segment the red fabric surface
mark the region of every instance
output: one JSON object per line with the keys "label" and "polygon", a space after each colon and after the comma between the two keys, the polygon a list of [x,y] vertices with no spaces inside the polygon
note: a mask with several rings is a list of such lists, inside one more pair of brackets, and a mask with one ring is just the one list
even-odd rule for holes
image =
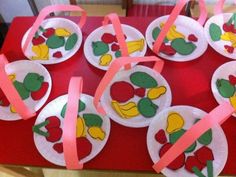
{"label": "red fabric surface", "polygon": [[[230,60],[218,54],[209,46],[206,53],[198,59],[190,62],[180,63],[166,61],[163,72],[162,73],[170,85],[173,98],[172,105],[188,105],[197,107],[208,112],[218,105],[211,91],[210,84],[211,78],[215,70],[222,64]],[[146,145],[146,138],[147,128],[128,128],[111,121],[111,131],[110,136],[106,145],[102,152],[92,160],[85,164],[85,169],[129,170],[140,171],[153,171],[152,166],[152,162],[149,156]],[[0,121],[0,164],[9,164],[26,165],[48,167],[57,167],[44,159],[39,153],[34,145],[33,134],[31,130],[35,120],[35,118],[25,121],[16,121],[14,122]],[[61,95],[66,93],[68,88],[69,80],[71,76],[82,76],[84,79],[84,87],[83,92],[94,96],[95,89],[105,72],[97,69],[90,65],[86,60],[83,53],[83,42],[81,49],[70,59],[65,62],[56,65],[46,66],[50,73],[53,81],[52,90],[48,102]],[[6,54],[10,61],[13,61],[25,58],[21,50],[21,39],[28,28],[32,25],[34,18],[30,17],[16,17],[12,23],[1,52]],[[236,126],[236,118],[231,117],[222,125],[227,138],[229,146],[229,154],[227,163],[222,174],[236,175],[236,132],[234,129]],[[121,22],[127,24],[134,26],[144,34],[148,24],[155,18],[129,17],[121,18]],[[102,17],[89,17],[86,24],[83,29],[83,40],[96,28],[101,26]],[[154,54],[148,49],[146,56]],[[147,66],[152,66],[153,63],[148,63]],[[79,20],[75,16],[72,20]]]}

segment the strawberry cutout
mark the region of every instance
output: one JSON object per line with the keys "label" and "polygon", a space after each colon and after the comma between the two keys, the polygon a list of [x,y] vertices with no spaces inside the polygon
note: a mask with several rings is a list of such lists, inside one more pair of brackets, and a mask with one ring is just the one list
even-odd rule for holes
{"label": "strawberry cutout", "polygon": [[41,99],[46,93],[48,89],[49,85],[48,82],[43,82],[40,89],[37,91],[32,92],[31,95],[32,99],[36,101]]}
{"label": "strawberry cutout", "polygon": [[51,117],[46,118],[46,120],[48,123],[45,127],[48,131],[50,128],[59,127],[60,127],[61,122],[59,118],[55,116],[51,116]]}
{"label": "strawberry cutout", "polygon": [[185,169],[191,173],[194,173],[193,169],[192,171],[193,167],[197,167],[200,171],[204,168],[204,165],[200,163],[196,157],[194,156],[188,156],[185,164]]}
{"label": "strawberry cutout", "polygon": [[234,47],[228,45],[224,45],[225,50],[226,49],[228,53],[232,54],[234,51]]}
{"label": "strawberry cutout", "polygon": [[156,141],[160,143],[161,144],[165,144],[167,141],[166,134],[165,136],[165,131],[162,129],[158,131],[155,135],[155,137]]}
{"label": "strawberry cutout", "polygon": [[212,161],[214,160],[214,156],[212,150],[206,146],[202,146],[201,148],[194,152],[194,154],[200,163],[201,163],[205,166],[207,165],[207,161]]}
{"label": "strawberry cutout", "polygon": [[[182,154],[178,156],[175,160],[170,163],[167,167],[168,168],[172,170],[176,170],[184,166],[185,162],[185,155],[183,152]],[[168,143],[166,143],[166,144],[162,146],[159,152],[159,156],[162,157],[172,146],[172,144]]]}
{"label": "strawberry cutout", "polygon": [[47,131],[48,135],[46,136],[46,140],[50,142],[56,142],[60,140],[62,135],[62,129],[58,127],[56,127],[48,129],[48,133]]}
{"label": "strawberry cutout", "polygon": [[176,54],[176,52],[174,48],[172,46],[164,44],[163,42],[160,48],[160,52],[166,55],[167,55],[171,56]]}
{"label": "strawberry cutout", "polygon": [[188,40],[193,42],[197,42],[198,40],[198,39],[194,34],[190,34],[188,37]]}
{"label": "strawberry cutout", "polygon": [[55,31],[55,29],[53,28],[49,28],[45,29],[45,31],[43,32],[43,36],[47,38],[48,38],[53,35],[54,35]]}
{"label": "strawberry cutout", "polygon": [[236,77],[234,75],[230,75],[228,76],[230,84],[235,85],[236,85]]}
{"label": "strawberry cutout", "polygon": [[58,52],[53,53],[53,57],[56,58],[62,58],[63,55],[62,54],[60,51],[56,51]]}
{"label": "strawberry cutout", "polygon": [[36,46],[44,43],[45,41],[45,39],[41,36],[37,36],[38,37],[34,37],[32,40],[32,44]]}
{"label": "strawberry cutout", "polygon": [[53,145],[53,149],[58,153],[60,154],[63,153],[63,144],[61,143],[57,143]]}
{"label": "strawberry cutout", "polygon": [[102,42],[103,42],[107,44],[114,42],[115,42],[116,38],[115,36],[109,33],[104,33],[101,38]]}
{"label": "strawberry cutout", "polygon": [[113,50],[114,52],[119,50],[120,49],[119,44],[118,46],[115,42],[114,44],[112,44],[111,48],[112,52]]}
{"label": "strawberry cutout", "polygon": [[134,94],[140,97],[144,97],[145,95],[145,93],[146,89],[144,88],[138,88],[134,90]]}

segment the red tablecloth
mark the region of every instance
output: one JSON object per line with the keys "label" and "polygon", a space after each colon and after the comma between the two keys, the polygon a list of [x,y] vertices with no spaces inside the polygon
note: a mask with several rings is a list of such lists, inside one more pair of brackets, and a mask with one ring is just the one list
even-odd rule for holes
{"label": "red tablecloth", "polygon": [[[213,72],[222,64],[230,60],[218,54],[209,46],[207,52],[198,59],[190,62],[180,63],[166,61],[164,69],[162,73],[170,85],[172,91],[173,97],[172,105],[189,105],[197,107],[208,112],[218,105],[211,91],[210,83]],[[106,145],[102,152],[92,160],[85,164],[85,169],[129,170],[140,171],[152,171],[152,162],[147,151],[146,138],[147,128],[128,128],[111,121],[111,131],[110,136]],[[47,161],[40,155],[35,146],[33,139],[32,126],[35,122],[35,118],[25,121],[16,121],[12,122],[6,121],[0,121],[0,164],[7,164],[26,165],[46,167],[57,167]],[[68,84],[71,76],[82,76],[84,79],[84,87],[83,92],[94,96],[95,90],[105,72],[97,69],[90,65],[86,60],[83,53],[83,44],[81,48],[70,60],[56,65],[46,66],[50,73],[53,81],[52,92],[48,100],[48,102],[61,95],[66,93],[68,88]],[[21,40],[24,34],[34,21],[34,17],[16,17],[11,25],[3,46],[1,52],[6,54],[10,61],[13,61],[25,58],[21,50]],[[231,117],[222,126],[228,140],[229,150],[228,160],[222,174],[236,175],[236,130],[236,118]],[[144,34],[148,25],[154,18],[131,17],[121,18],[121,22],[136,27]],[[102,18],[98,17],[89,17],[86,24],[83,29],[83,39],[85,39],[93,30],[101,25]],[[154,54],[148,49],[146,56]],[[75,16],[72,20],[79,20]],[[151,67],[152,63],[147,64]]]}

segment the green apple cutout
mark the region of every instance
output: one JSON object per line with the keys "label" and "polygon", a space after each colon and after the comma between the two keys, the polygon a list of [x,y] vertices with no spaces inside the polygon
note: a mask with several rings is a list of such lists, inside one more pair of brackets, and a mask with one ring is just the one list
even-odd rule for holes
{"label": "green apple cutout", "polygon": [[94,55],[96,56],[100,56],[105,54],[109,51],[109,47],[108,44],[105,43],[101,41],[95,41],[97,42],[92,42],[92,46]]}
{"label": "green apple cutout", "polygon": [[44,81],[44,77],[39,75],[40,74],[34,73],[28,73],[24,79],[23,83],[25,88],[29,91],[33,91],[31,92],[38,91],[41,87],[41,86]]}

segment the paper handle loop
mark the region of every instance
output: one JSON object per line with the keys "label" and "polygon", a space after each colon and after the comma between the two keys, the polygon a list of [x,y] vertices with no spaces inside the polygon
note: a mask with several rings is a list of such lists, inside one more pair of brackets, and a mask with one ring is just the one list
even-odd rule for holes
{"label": "paper handle loop", "polygon": [[21,98],[19,94],[15,88],[11,80],[9,80],[8,76],[5,70],[5,67],[8,63],[7,59],[4,54],[1,54],[0,57],[0,87],[5,95],[6,97],[19,115],[20,115],[22,119],[26,120],[34,116],[35,116],[36,113],[25,105],[24,101]]}
{"label": "paper handle loop", "polygon": [[226,102],[224,102],[218,106],[209,113],[206,115],[199,121],[195,124],[186,132],[177,141],[160,159],[157,163],[153,165],[153,167],[157,173],[159,173],[174,160],[190,146],[203,134],[208,130],[215,126],[216,125],[220,125],[230,117],[235,110],[231,105],[230,103]]}
{"label": "paper handle loop", "polygon": [[164,65],[164,61],[157,57],[153,56],[148,56],[150,57],[120,57],[119,59],[115,60],[111,63],[111,65],[106,73],[102,79],[96,90],[93,102],[94,102],[95,107],[99,113],[100,113],[103,115],[106,113],[100,104],[100,99],[103,93],[117,72],[125,65],[135,62],[146,62],[155,61],[156,63],[156,71],[160,73],[162,70]]}
{"label": "paper handle loop", "polygon": [[[109,22],[110,20],[112,24],[114,29],[118,44],[119,44],[121,52],[121,56],[124,57],[125,57],[129,56],[128,49],[125,39],[121,24],[118,16],[116,13],[113,13],[109,14],[104,17],[103,26],[106,26]],[[131,65],[129,64],[127,65],[125,65],[125,69],[130,69],[131,67]]]}
{"label": "paper handle loop", "polygon": [[69,84],[68,95],[67,108],[65,114],[63,132],[62,138],[63,144],[64,157],[66,164],[67,169],[83,169],[83,164],[79,162],[77,151],[76,137],[76,133],[77,117],[79,105],[79,101],[81,93],[82,93],[83,81],[81,77],[72,77]]}
{"label": "paper handle loop", "polygon": [[23,53],[24,53],[27,48],[29,44],[32,40],[35,34],[40,26],[42,22],[49,14],[53,12],[72,11],[78,11],[82,13],[82,15],[79,24],[78,24],[81,29],[84,25],[86,21],[86,15],[87,17],[86,11],[78,6],[72,5],[51,5],[46,7],[41,10],[30,31],[23,45],[23,49],[22,47]]}

